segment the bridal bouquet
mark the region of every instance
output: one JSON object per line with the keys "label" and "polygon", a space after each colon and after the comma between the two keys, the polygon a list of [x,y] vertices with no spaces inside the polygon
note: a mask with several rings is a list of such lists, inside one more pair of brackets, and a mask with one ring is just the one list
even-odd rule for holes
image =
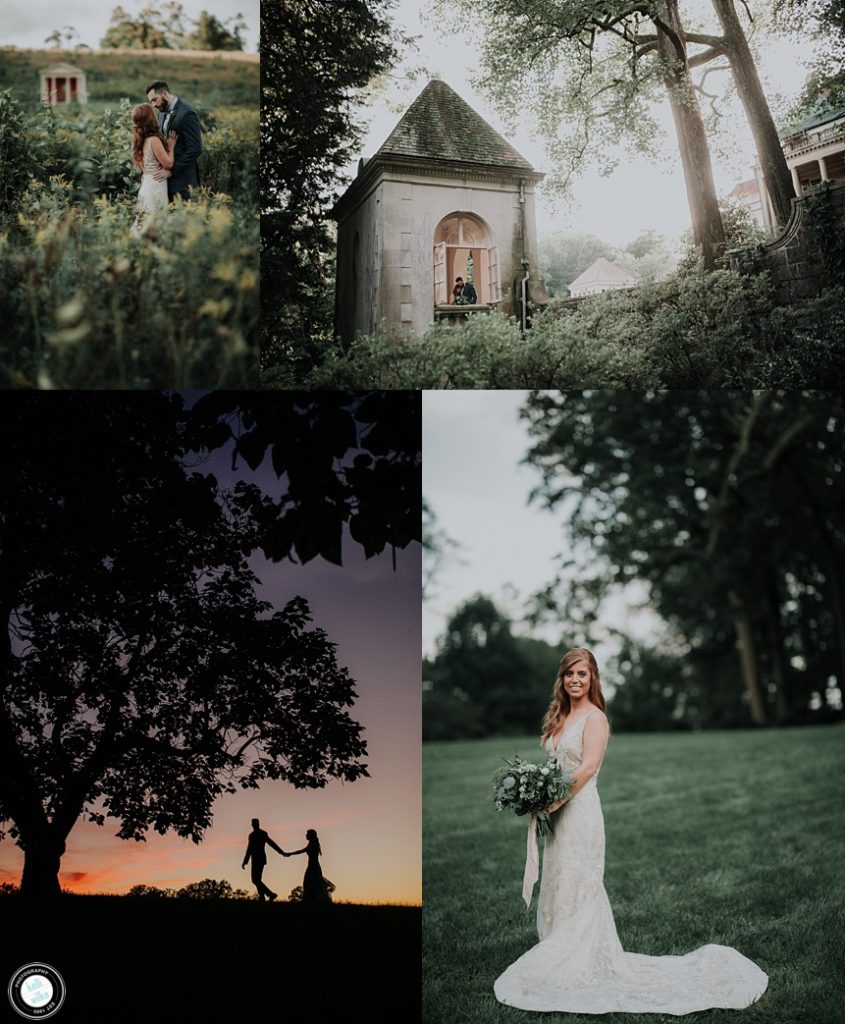
{"label": "bridal bouquet", "polygon": [[512,810],[518,815],[535,814],[537,823],[537,833],[542,836],[550,834],[552,830],[550,818],[545,809],[551,804],[566,797],[572,788],[573,781],[572,776],[562,770],[552,756],[543,764],[533,764],[515,755],[512,760],[505,759],[506,767],[494,773],[494,797],[497,810]]}

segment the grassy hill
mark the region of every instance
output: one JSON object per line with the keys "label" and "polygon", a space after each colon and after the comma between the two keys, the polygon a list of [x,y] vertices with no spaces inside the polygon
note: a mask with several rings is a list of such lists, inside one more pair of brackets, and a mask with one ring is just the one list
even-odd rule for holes
{"label": "grassy hill", "polygon": [[[623,949],[650,954],[682,954],[708,942],[735,946],[770,975],[764,998],[744,1011],[711,1009],[694,1015],[696,1024],[829,1024],[842,1021],[841,949],[845,943],[845,915],[841,879],[845,848],[845,806],[841,785],[845,760],[845,725],[774,730],[613,736],[599,780],[607,837],[605,881]],[[521,899],[527,819],[495,812],[490,777],[505,755],[541,760],[536,738],[428,744],[424,749],[424,823],[423,1003],[425,1024],[450,1024],[465,1020],[480,1024],[536,1024],[539,1015],[504,1007],[494,999],[493,980],[538,939],[535,924],[536,893],[530,914]],[[616,1013],[602,1016],[603,1024],[665,1024],[666,1015]],[[542,1014],[545,1024],[589,1024],[597,1018],[578,1014]]]}
{"label": "grassy hill", "polygon": [[341,1021],[352,1024],[374,1021],[420,1021],[420,908],[413,907],[337,905],[320,908],[242,900],[181,900],[101,896],[67,896],[42,907],[12,895],[1,898],[5,940],[1,966],[5,979],[26,962],[44,961],[62,974],[67,988],[66,1002],[56,1020],[134,1024],[206,1021]]}
{"label": "grassy hill", "polygon": [[258,110],[260,105],[260,69],[258,61],[227,58],[217,54],[200,55],[196,52],[162,51],[74,51],[0,48],[0,89],[10,89],[15,100],[28,106],[37,107],[40,103],[40,68],[64,61],[81,68],[87,72],[89,107],[96,110],[118,103],[124,96],[135,102],[143,102],[146,86],[155,79],[166,80],[176,95],[182,96],[189,102],[208,109],[216,107],[244,107]]}

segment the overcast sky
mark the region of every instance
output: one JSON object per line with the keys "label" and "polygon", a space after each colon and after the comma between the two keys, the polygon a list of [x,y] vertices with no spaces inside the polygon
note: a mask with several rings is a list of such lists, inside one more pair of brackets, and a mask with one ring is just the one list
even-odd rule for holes
{"label": "overcast sky", "polygon": [[[76,29],[79,36],[73,40],[96,49],[109,26],[111,14],[117,3],[103,3],[98,0],[76,0],[71,4],[63,5],[51,0],[34,0],[13,4],[7,0],[0,3],[0,45],[27,48],[40,48],[45,46],[45,37],[55,30],[62,31],[66,25]],[[182,0],[182,6],[188,18],[195,19],[203,9],[224,22],[241,13],[247,24],[246,49],[253,52],[257,49],[259,30],[259,0]],[[130,15],[135,16],[146,4],[129,0],[120,4]]]}
{"label": "overcast sky", "polygon": [[[423,645],[426,655],[434,654],[436,640],[455,608],[478,592],[493,598],[502,611],[519,621],[529,598],[552,580],[556,572],[556,557],[566,548],[566,514],[560,507],[552,513],[528,501],[530,492],[541,480],[536,470],[521,463],[532,443],[518,413],[528,393],[520,391],[442,391],[423,391],[423,494],[435,513],[439,527],[460,545],[438,574],[432,595],[423,606]],[[649,635],[659,619],[636,610],[625,596],[609,601],[600,621],[640,637]],[[583,645],[583,637],[568,635],[564,623],[551,623],[536,634],[563,648]],[[615,649],[614,643],[594,643],[593,648],[602,664]]]}
{"label": "overcast sky", "polygon": [[[614,174],[605,178],[589,168],[580,175],[571,202],[563,205],[544,198],[541,185],[536,206],[539,235],[557,231],[594,234],[615,245],[623,245],[651,227],[671,239],[679,237],[690,225],[690,216],[667,103],[660,116],[669,135],[658,163],[625,155]],[[411,52],[395,73],[386,92],[371,109],[359,109],[361,119],[373,119],[363,146],[350,163],[347,171],[354,176],[359,155],[372,156],[390,133],[403,111],[422,90],[429,77],[439,76],[515,146],[538,170],[549,171],[549,162],[529,114],[525,113],[523,126],[516,134],[508,132],[493,107],[475,90],[470,81],[478,66],[478,44],[471,39],[447,33],[425,19],[431,0],[399,0],[393,18],[405,34],[420,36],[418,53]],[[770,104],[778,108],[783,98],[797,95],[805,79],[810,50],[784,40],[767,45],[761,60],[761,69]],[[726,196],[737,182],[752,177],[755,155],[750,131],[736,109],[726,106],[725,152],[715,160],[714,170],[718,192]],[[402,69],[422,65],[426,74],[411,85],[402,81]],[[728,77],[724,72],[709,76],[707,90],[723,87]],[[702,13],[711,7],[701,2]]]}

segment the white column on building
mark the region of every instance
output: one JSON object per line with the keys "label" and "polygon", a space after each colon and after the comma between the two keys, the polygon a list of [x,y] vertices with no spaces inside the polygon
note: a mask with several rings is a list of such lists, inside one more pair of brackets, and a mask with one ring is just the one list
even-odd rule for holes
{"label": "white column on building", "polygon": [[825,157],[821,156],[818,160],[822,181],[830,181]]}
{"label": "white column on building", "polygon": [[802,194],[802,188],[797,166],[791,166],[791,172],[796,195],[800,197]]}

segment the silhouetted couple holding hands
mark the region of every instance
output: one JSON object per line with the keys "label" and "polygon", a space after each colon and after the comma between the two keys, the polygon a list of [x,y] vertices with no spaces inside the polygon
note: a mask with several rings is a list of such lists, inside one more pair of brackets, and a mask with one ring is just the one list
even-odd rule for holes
{"label": "silhouetted couple holding hands", "polygon": [[330,899],[319,862],[321,847],[315,829],[309,829],[306,833],[307,845],[300,850],[287,852],[281,849],[260,826],[259,818],[251,821],[254,830],[249,834],[247,848],[242,864],[242,869],[251,861],[251,879],[257,890],[259,900],[264,901],[267,897],[270,901],[277,899],[277,894],[268,888],[261,878],[267,862],[266,849],[267,844],[284,857],[307,854],[308,862],[303,881],[303,903],[329,903]]}

